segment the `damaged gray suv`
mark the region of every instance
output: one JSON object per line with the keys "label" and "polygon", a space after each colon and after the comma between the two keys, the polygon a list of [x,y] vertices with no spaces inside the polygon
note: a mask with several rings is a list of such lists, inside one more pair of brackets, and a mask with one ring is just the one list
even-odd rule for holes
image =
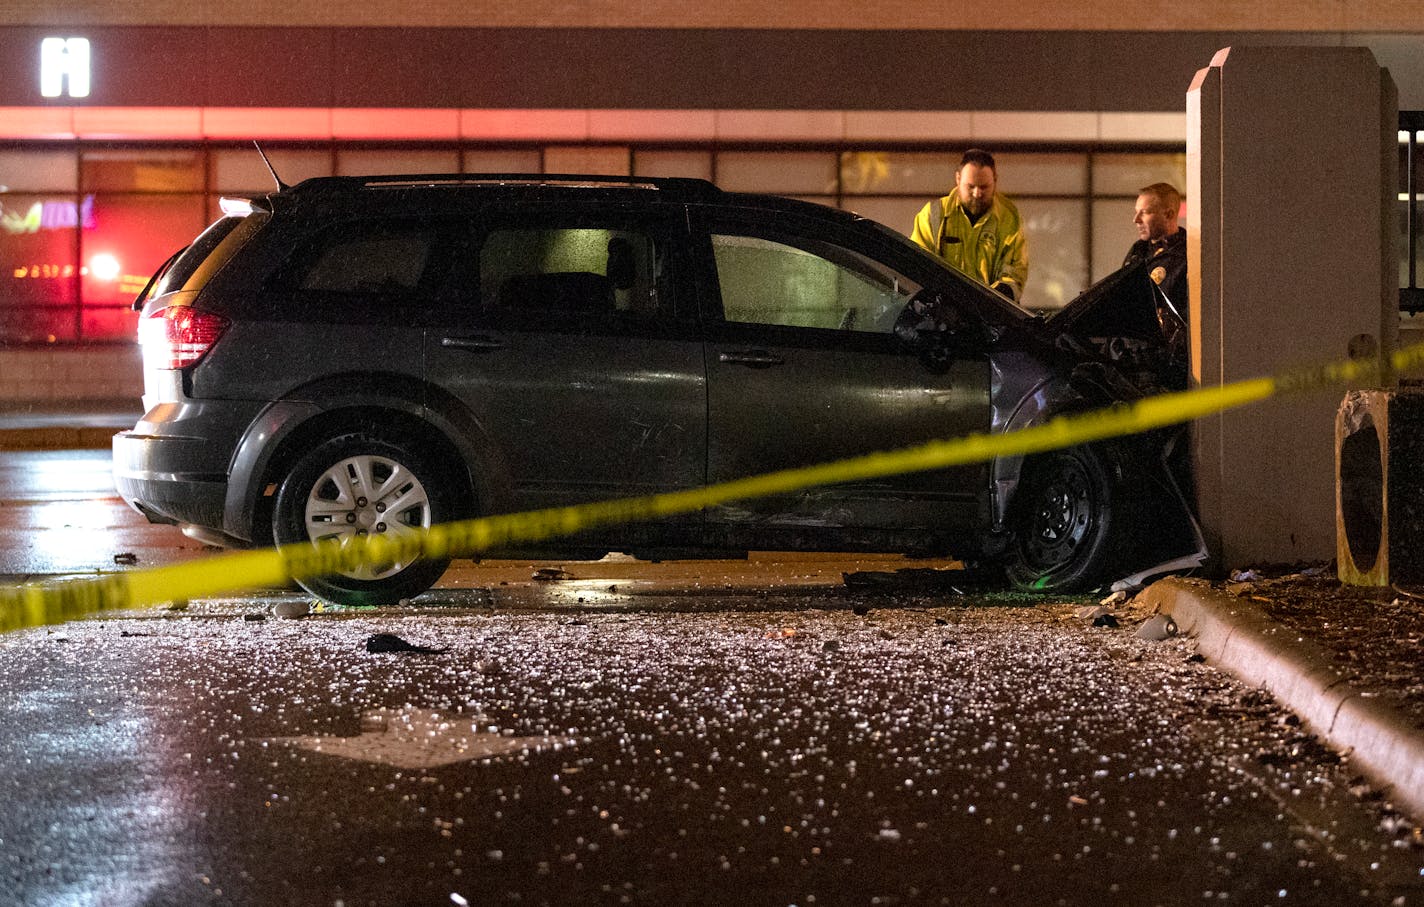
{"label": "damaged gray suv", "polygon": [[[1140,267],[1116,273],[1049,319],[1033,316],[958,274],[893,231],[851,213],[775,197],[727,193],[697,180],[526,176],[422,175],[315,179],[254,199],[224,199],[224,216],[163,267],[140,298],[146,413],[113,443],[115,485],[138,512],[212,544],[243,547],[414,530],[469,517],[688,488],[974,432],[1006,432],[1055,417],[1183,385],[1183,324]],[[551,554],[596,557],[610,549],[654,556],[804,549],[948,555],[999,568],[1016,587],[1079,590],[1201,549],[1185,495],[1178,430],[1171,430],[1035,456],[828,486],[559,540]],[[436,583],[447,562],[413,561],[302,581],[313,594],[339,603],[376,604],[414,597]]]}

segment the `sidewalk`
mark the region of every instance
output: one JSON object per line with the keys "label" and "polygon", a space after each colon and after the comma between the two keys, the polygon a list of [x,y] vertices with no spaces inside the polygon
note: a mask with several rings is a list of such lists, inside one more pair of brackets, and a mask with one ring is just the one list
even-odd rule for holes
{"label": "sidewalk", "polygon": [[1137,595],[1134,604],[1172,617],[1179,631],[1196,638],[1200,656],[1251,684],[1263,688],[1303,721],[1307,729],[1338,750],[1390,805],[1413,818],[1395,829],[1405,846],[1423,846],[1419,824],[1424,821],[1424,595],[1395,588],[1356,587],[1339,584],[1332,567],[1321,565],[1304,572],[1270,575],[1258,570],[1238,571],[1234,583],[1172,577],[1155,583]]}

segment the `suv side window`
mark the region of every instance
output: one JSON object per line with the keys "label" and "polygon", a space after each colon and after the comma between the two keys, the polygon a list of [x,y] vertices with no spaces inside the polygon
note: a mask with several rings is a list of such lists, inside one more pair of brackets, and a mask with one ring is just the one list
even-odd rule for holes
{"label": "suv side window", "polygon": [[425,287],[433,272],[432,264],[438,259],[437,250],[443,231],[438,223],[426,221],[398,221],[371,220],[346,222],[333,226],[299,249],[275,275],[274,282],[279,287],[290,290],[361,296],[410,294]]}
{"label": "suv side window", "polygon": [[920,285],[885,265],[849,249],[818,240],[795,238],[796,245],[749,235],[712,234],[712,242],[725,321],[732,322],[889,334],[900,312]]}
{"label": "suv side window", "polygon": [[667,293],[666,250],[647,233],[632,230],[591,227],[551,228],[515,227],[490,231],[479,251],[479,280],[481,305],[485,311],[614,313],[650,316],[656,315]]}

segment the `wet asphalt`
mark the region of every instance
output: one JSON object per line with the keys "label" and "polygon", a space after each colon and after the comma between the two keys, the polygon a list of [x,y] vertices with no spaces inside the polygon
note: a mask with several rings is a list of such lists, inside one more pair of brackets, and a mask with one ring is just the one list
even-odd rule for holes
{"label": "wet asphalt", "polygon": [[[535,564],[456,564],[439,588],[408,608],[306,612],[310,599],[288,591],[188,604],[187,610],[136,612],[0,636],[0,905],[897,904],[1424,904],[1424,858],[1343,758],[1321,747],[1267,698],[1196,658],[1191,640],[1141,641],[1131,628],[1146,615],[1120,611],[1122,627],[1095,627],[1075,613],[1092,599],[1057,602],[968,593],[932,574],[848,590],[842,572],[904,568],[905,562],[772,557],[746,562],[651,564],[620,559],[537,570]],[[113,496],[104,451],[0,453],[0,572],[14,579],[64,572],[136,569],[211,555],[169,527],[148,526]],[[432,651],[404,653],[389,637]]]}
{"label": "wet asphalt", "polygon": [[[560,581],[439,590],[409,609],[333,610],[282,620],[271,609],[307,601],[291,593],[192,603],[185,612],[137,613],[0,636],[0,797],[0,904],[264,905],[635,904],[1424,904],[1424,854],[1396,840],[1344,762],[1301,732],[1268,698],[1196,659],[1189,640],[1141,641],[1127,628],[1092,627],[1070,603],[821,588],[638,595],[608,589],[597,603]],[[368,652],[368,639],[383,633],[436,652]]]}

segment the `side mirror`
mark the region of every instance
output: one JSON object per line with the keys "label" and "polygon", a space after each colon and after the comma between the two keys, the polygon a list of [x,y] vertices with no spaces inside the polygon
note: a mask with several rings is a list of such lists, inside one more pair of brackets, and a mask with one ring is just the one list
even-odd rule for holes
{"label": "side mirror", "polygon": [[979,348],[992,343],[997,337],[997,330],[986,324],[973,314],[967,314],[964,309],[949,302],[938,292],[926,288],[915,294],[901,312],[894,327],[895,334],[904,342],[914,345],[930,342],[940,343],[949,342],[957,346]]}
{"label": "side mirror", "polygon": [[941,295],[927,289],[921,289],[909,301],[897,317],[893,329],[896,336],[903,342],[912,347],[917,347],[930,340],[936,335],[947,332],[948,324],[943,314],[947,308]]}
{"label": "side mirror", "polygon": [[951,362],[981,350],[990,341],[989,332],[984,325],[944,299],[940,293],[926,288],[914,295],[897,318],[894,328],[895,335],[918,355],[927,368],[937,372],[945,371]]}

